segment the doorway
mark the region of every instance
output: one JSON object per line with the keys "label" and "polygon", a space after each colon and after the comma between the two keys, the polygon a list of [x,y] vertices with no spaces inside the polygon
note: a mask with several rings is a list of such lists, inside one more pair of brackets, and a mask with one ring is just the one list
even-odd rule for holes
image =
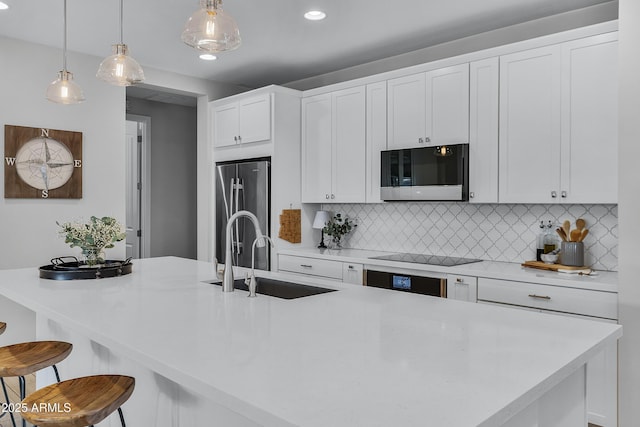
{"label": "doorway", "polygon": [[150,219],[150,187],[151,183],[149,162],[150,158],[150,117],[126,114],[126,232],[126,256],[134,259],[150,257],[150,235],[149,231]]}

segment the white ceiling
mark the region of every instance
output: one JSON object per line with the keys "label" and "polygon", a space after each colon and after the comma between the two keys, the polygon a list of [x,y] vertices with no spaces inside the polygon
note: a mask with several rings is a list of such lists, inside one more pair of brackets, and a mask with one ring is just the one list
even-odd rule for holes
{"label": "white ceiling", "polygon": [[[210,62],[199,60],[197,52],[180,42],[180,35],[187,19],[197,8],[198,0],[124,0],[124,39],[133,55],[142,65],[221,82],[251,87],[285,83],[380,59],[505,26],[606,2],[611,0],[266,0],[225,0],[224,9],[238,21],[243,43],[239,49],[220,54],[218,60]],[[68,0],[68,50],[101,56],[110,55],[110,46],[118,41],[118,0]],[[56,47],[62,47],[62,0],[3,0],[11,9],[0,12],[0,35]],[[310,8],[321,8],[329,16],[323,21],[313,22],[303,19],[302,14]]]}

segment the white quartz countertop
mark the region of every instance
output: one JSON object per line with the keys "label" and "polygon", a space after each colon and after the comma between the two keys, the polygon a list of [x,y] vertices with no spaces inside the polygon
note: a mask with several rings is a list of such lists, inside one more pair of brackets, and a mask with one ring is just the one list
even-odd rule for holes
{"label": "white quartz countertop", "polygon": [[365,269],[373,269],[381,267],[399,269],[410,274],[426,274],[431,273],[436,277],[443,277],[448,274],[473,276],[524,282],[529,282],[617,293],[618,285],[618,272],[598,271],[591,275],[582,275],[556,272],[524,267],[517,263],[489,261],[484,261],[450,267],[430,265],[375,259],[374,257],[392,254],[396,252],[388,252],[345,248],[338,250],[310,248],[280,249],[279,254],[302,256],[363,264]]}
{"label": "white quartz countertop", "polygon": [[339,290],[289,301],[262,295],[250,299],[244,291],[223,293],[220,286],[203,283],[216,277],[212,264],[171,257],[135,260],[132,274],[110,279],[75,281],[40,280],[36,268],[0,271],[0,294],[91,339],[228,408],[266,426],[344,427],[369,426],[497,426],[549,390],[621,335],[621,327],[612,324],[445,299],[265,272],[265,275]]}

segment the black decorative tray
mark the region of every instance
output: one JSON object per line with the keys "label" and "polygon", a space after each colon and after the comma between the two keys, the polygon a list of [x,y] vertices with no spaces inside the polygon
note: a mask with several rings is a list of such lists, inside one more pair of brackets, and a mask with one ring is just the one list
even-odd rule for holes
{"label": "black decorative tray", "polygon": [[72,280],[95,279],[115,277],[132,273],[132,268],[131,257],[123,261],[115,260],[107,260],[102,264],[91,267],[80,261],[75,257],[71,256],[61,257],[51,259],[51,264],[39,268],[39,278],[58,280]]}

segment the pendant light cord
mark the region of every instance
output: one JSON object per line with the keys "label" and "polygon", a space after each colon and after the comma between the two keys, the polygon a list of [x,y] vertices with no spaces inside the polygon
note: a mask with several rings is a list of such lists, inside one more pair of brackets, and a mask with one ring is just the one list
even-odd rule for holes
{"label": "pendant light cord", "polygon": [[120,0],[120,44],[124,44],[123,41],[123,0]]}
{"label": "pendant light cord", "polygon": [[64,0],[64,8],[63,6],[64,13],[63,26],[64,24],[63,49],[63,70],[66,71],[67,69],[67,0]]}

